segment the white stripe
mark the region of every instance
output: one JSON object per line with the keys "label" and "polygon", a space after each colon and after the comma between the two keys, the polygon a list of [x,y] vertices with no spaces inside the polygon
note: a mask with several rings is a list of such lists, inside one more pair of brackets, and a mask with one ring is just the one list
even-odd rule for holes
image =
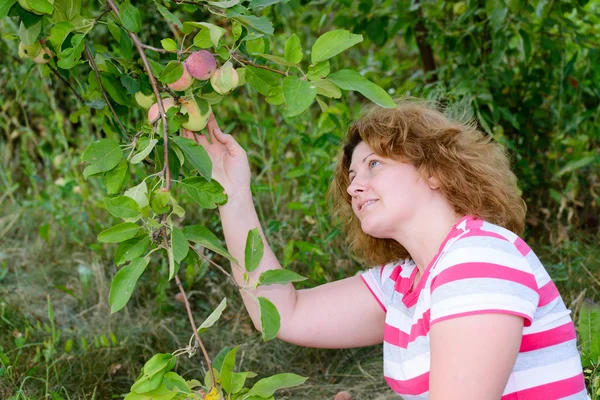
{"label": "white stripe", "polygon": [[485,221],[481,229],[482,231],[491,232],[495,233],[503,237],[513,243],[518,239],[518,237],[515,233],[500,226],[496,225],[486,222]]}
{"label": "white stripe", "polygon": [[383,267],[383,270],[381,274],[381,284],[383,287],[383,283],[389,278],[391,274],[394,270],[396,266],[396,263],[390,263]]}
{"label": "white stripe", "polygon": [[470,247],[466,248],[460,248],[445,254],[438,264],[431,272],[437,276],[443,271],[456,265],[466,263],[492,263],[515,269],[521,271],[532,273],[531,268],[526,260],[522,256],[518,256],[499,250],[487,247]]}
{"label": "white stripe", "polygon": [[431,312],[431,321],[447,316],[456,314],[489,309],[496,309],[519,312],[529,316],[533,316],[536,309],[536,305],[514,296],[499,294],[486,293],[484,294],[479,294],[465,295],[449,298],[438,302],[432,305]]}
{"label": "white stripe", "polygon": [[524,328],[523,333],[524,335],[537,333],[552,329],[565,324],[571,322],[570,313],[571,313],[570,309],[569,310],[551,313],[540,318],[536,318],[533,322],[531,326]]}
{"label": "white stripe", "polygon": [[546,384],[574,377],[582,372],[580,356],[576,356],[556,363],[511,373],[506,387],[503,394],[504,395]]}
{"label": "white stripe", "polygon": [[430,352],[420,354],[414,358],[404,362],[398,363],[391,360],[384,360],[384,375],[392,379],[399,380],[408,380],[429,372],[430,368]]}
{"label": "white stripe", "polygon": [[[386,307],[383,297],[383,293],[381,289],[381,287],[375,279],[370,271],[363,275],[362,275],[370,289],[371,289],[373,293],[385,308]],[[376,273],[378,272],[376,271],[372,271]]]}
{"label": "white stripe", "polygon": [[394,303],[394,306],[387,307],[386,323],[408,334],[409,332],[406,331],[406,329],[410,329],[413,324],[413,319],[401,311],[401,309],[406,309],[403,303],[398,305]]}

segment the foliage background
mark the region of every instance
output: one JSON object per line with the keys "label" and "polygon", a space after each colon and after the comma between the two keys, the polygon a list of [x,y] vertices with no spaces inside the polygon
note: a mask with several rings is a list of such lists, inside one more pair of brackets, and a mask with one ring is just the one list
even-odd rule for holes
{"label": "foliage background", "polygon": [[[600,8],[599,0],[415,1],[292,1],[262,7],[257,12],[273,20],[276,34],[267,45],[282,54],[285,38],[296,32],[307,50],[321,33],[338,27],[362,34],[366,40],[332,61],[332,71],[350,66],[398,97],[410,95],[437,101],[455,115],[467,114],[510,150],[529,210],[526,238],[547,267],[578,322],[589,390],[600,399],[599,357],[600,291],[599,209],[600,203]],[[79,156],[87,145],[99,137],[119,137],[118,128],[107,107],[93,108],[81,103],[51,70],[17,58],[16,18],[0,20],[0,150],[1,158],[0,177],[0,397],[106,398],[127,392],[142,364],[153,352],[170,352],[187,344],[189,328],[174,286],[166,283],[167,265],[158,265],[142,279],[127,310],[110,316],[107,299],[110,282],[117,269],[112,261],[113,247],[96,244],[96,234],[116,221],[103,207],[104,184],[98,179],[83,180]],[[250,155],[256,206],[270,244],[284,266],[311,278],[298,289],[349,276],[365,268],[348,254],[340,228],[330,218],[325,194],[345,126],[358,115],[366,100],[356,93],[329,102],[325,113],[315,105],[299,117],[287,118],[246,85],[213,109],[227,132],[233,133]],[[205,265],[180,272],[200,320],[227,295],[231,301],[226,318],[206,339],[213,355],[223,347],[243,343],[243,366],[264,376],[284,370],[311,377],[307,385],[283,393],[284,398],[331,398],[338,390],[348,390],[360,399],[394,398],[382,379],[381,347],[339,351],[304,349],[278,342],[261,343],[238,297],[218,272]],[[176,29],[163,18],[151,1],[139,1],[144,29],[139,35],[145,43],[159,47],[162,38],[177,37]],[[163,3],[181,19],[219,23],[216,17],[190,4]],[[60,71],[79,93],[93,97],[93,86],[88,84],[89,67],[83,64],[70,72]],[[120,118],[132,132],[145,118],[142,108],[117,107]],[[203,211],[186,215],[189,222],[203,223],[219,233],[217,214]],[[98,23],[87,42],[98,49],[106,45],[107,27]],[[186,371],[186,377],[203,376],[200,361],[180,359],[179,371]],[[84,1],[82,7],[91,19],[102,14],[103,3]],[[48,295],[52,302],[53,320],[47,311]]]}

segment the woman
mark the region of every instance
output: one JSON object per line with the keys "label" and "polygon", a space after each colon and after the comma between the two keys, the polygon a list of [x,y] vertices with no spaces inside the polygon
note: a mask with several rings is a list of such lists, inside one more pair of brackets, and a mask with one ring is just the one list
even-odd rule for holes
{"label": "woman", "polygon": [[[326,348],[348,348],[384,343],[384,376],[391,388],[405,399],[587,399],[573,322],[552,280],[534,253],[518,235],[523,229],[526,206],[518,194],[516,178],[512,172],[504,149],[471,125],[450,120],[427,103],[406,100],[393,109],[372,108],[350,128],[335,171],[331,192],[338,216],[344,221],[353,251],[369,265],[381,265],[362,274],[307,290],[295,290],[291,284],[258,288],[255,294],[269,298],[277,307],[281,316],[279,339],[302,346]],[[209,123],[212,145],[202,136],[186,133],[205,147],[213,162],[213,176],[225,188],[230,200],[219,209],[228,249],[237,260],[243,260],[247,231],[259,226],[250,191],[250,170],[245,152],[232,136],[222,133],[213,117]],[[264,271],[281,267],[265,240],[265,252],[259,268],[249,275],[251,283]],[[260,328],[258,306],[244,291],[240,292],[256,328]],[[243,283],[243,268],[232,267],[236,281]]]}

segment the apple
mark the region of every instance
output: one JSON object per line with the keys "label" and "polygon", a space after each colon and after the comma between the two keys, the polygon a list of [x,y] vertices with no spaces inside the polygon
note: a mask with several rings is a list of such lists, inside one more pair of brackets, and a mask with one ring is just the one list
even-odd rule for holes
{"label": "apple", "polygon": [[237,71],[233,68],[232,63],[228,61],[219,69],[214,73],[210,79],[211,84],[216,93],[223,95],[228,93],[239,84],[239,79]]}
{"label": "apple", "polygon": [[190,73],[189,73],[185,63],[183,65],[184,71],[182,75],[176,82],[167,85],[170,89],[177,91],[183,91],[187,89],[193,85],[194,79]]}
{"label": "apple", "polygon": [[22,58],[27,58],[32,59],[39,55],[42,49],[41,43],[38,41],[34,42],[36,43],[30,45],[26,45],[22,42],[19,43],[18,51],[18,55]]}
{"label": "apple", "polygon": [[216,60],[211,53],[205,50],[201,50],[193,53],[186,59],[185,64],[189,72],[195,79],[202,80],[208,80],[215,72],[217,68]]}
{"label": "apple", "polygon": [[[158,103],[154,103],[150,108],[148,112],[148,120],[152,123],[160,117],[159,112]],[[162,100],[163,101],[163,105],[165,109],[165,114],[169,108],[176,106],[175,105],[175,103],[173,99],[169,97]]]}
{"label": "apple", "polygon": [[182,124],[183,128],[193,132],[199,131],[205,128],[208,122],[209,117],[212,111],[209,105],[204,115],[200,108],[194,99],[187,99],[182,102],[181,112],[188,115],[188,121]]}
{"label": "apple", "polygon": [[138,91],[135,95],[136,102],[142,107],[146,109],[149,109],[154,103],[154,95],[149,95],[147,96],[142,93],[144,92]]}
{"label": "apple", "polygon": [[37,64],[46,64],[50,62],[54,56],[54,54],[48,47],[44,46],[43,45],[42,49],[37,56],[32,59],[33,62]]}

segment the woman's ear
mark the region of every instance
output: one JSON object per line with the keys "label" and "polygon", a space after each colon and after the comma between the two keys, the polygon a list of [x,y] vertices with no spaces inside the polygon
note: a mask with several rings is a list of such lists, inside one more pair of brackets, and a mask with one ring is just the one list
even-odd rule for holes
{"label": "woman's ear", "polygon": [[434,176],[429,176],[428,180],[428,184],[431,189],[439,189],[440,185],[439,179]]}

